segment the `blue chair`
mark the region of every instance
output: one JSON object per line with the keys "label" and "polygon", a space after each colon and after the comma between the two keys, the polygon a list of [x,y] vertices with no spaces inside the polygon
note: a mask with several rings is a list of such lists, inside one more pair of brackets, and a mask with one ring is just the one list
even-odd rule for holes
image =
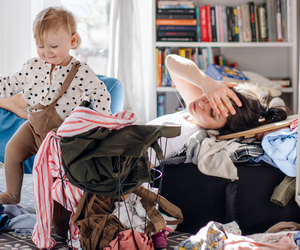
{"label": "blue chair", "polygon": [[[0,109],[0,161],[4,163],[5,148],[7,143],[12,136],[16,131],[25,121],[25,119],[19,117],[13,113],[4,109]],[[124,91],[123,87],[121,83],[118,79],[101,75],[97,75],[99,79],[105,83],[107,89],[111,96],[111,111],[113,114],[119,111],[123,110],[124,100]],[[33,162],[34,160],[34,155],[24,162],[24,173],[32,173]]]}

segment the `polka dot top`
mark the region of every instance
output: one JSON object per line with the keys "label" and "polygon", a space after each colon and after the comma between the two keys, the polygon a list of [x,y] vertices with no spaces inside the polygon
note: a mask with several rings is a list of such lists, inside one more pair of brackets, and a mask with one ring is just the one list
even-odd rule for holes
{"label": "polka dot top", "polygon": [[[32,58],[25,63],[22,68],[21,71],[11,76],[0,76],[0,98],[9,97],[22,91],[23,98],[26,100],[28,107],[32,108],[34,106],[39,103],[45,106],[50,104],[58,97],[62,85],[73,65],[77,61],[74,57],[67,66],[60,66],[56,65],[51,74],[51,64],[50,64],[39,58]],[[56,109],[59,115],[64,119],[80,104],[82,100],[92,100],[93,108],[104,115],[111,115],[110,106],[111,101],[109,92],[108,92],[104,83],[98,79],[93,70],[85,63],[81,62],[78,71],[69,87],[56,104]]]}

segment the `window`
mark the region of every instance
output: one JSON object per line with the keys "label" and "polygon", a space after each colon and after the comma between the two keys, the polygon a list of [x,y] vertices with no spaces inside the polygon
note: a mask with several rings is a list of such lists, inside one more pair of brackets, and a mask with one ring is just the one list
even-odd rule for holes
{"label": "window", "polygon": [[82,41],[80,48],[74,51],[72,49],[73,56],[77,58],[78,60],[86,62],[95,72],[97,74],[107,75],[106,71],[107,67],[108,58],[109,36],[109,27],[110,5],[111,0],[61,0],[61,5],[72,11],[77,18],[78,29],[78,33],[80,34]]}

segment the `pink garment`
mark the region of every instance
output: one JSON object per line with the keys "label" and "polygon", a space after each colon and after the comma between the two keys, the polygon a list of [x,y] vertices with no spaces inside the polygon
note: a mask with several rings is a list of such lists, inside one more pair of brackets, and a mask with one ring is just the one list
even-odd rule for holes
{"label": "pink garment", "polygon": [[[73,218],[75,214],[77,206],[84,192],[70,183],[65,175],[61,159],[61,153],[59,141],[61,137],[69,137],[86,132],[94,128],[101,127],[112,129],[119,129],[132,124],[137,120],[133,112],[126,110],[111,116],[106,116],[88,108],[82,107],[77,107],[57,130],[57,135],[51,130],[47,135],[35,157],[33,169],[33,185],[35,208],[37,218],[32,237],[32,240],[38,248],[43,248],[50,249],[55,246],[55,241],[51,236],[51,228],[53,209],[53,199],[60,203],[68,210],[72,212],[69,223],[72,241],[75,247],[79,242],[79,229],[73,222]],[[67,201],[64,201],[64,197],[67,197]],[[62,176],[64,182],[60,181]],[[53,180],[54,178],[57,178],[54,183]],[[64,192],[63,190],[62,185],[64,185]]]}
{"label": "pink garment", "polygon": [[[109,247],[105,247],[104,250],[138,250],[136,249],[143,250],[154,250],[154,246],[152,240],[153,239],[148,239],[147,235],[144,233],[140,233],[133,229],[127,229],[129,230],[122,231],[119,233],[119,237],[117,237],[112,241],[110,242]],[[138,248],[136,246],[133,237],[132,232],[134,232],[134,235]],[[120,243],[117,242],[120,241]]]}
{"label": "pink garment", "polygon": [[269,243],[263,243],[255,242],[254,240],[244,236],[239,236],[232,234],[228,234],[228,239],[226,239],[224,243],[225,243],[224,250],[299,250],[298,246],[295,244],[293,235],[289,233],[286,233],[288,234],[282,237],[282,238],[275,242]]}

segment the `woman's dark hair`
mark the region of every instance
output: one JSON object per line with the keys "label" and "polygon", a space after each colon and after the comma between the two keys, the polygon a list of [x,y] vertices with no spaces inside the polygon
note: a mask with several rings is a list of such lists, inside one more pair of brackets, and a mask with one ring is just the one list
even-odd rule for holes
{"label": "woman's dark hair", "polygon": [[242,107],[238,107],[232,100],[233,107],[236,109],[236,114],[228,116],[226,124],[219,130],[219,134],[222,135],[239,132],[254,128],[262,125],[280,121],[286,119],[288,114],[287,111],[287,107],[278,106],[269,108],[266,108],[264,101],[260,95],[261,92],[257,86],[252,84],[240,84],[233,88],[234,91],[242,103]]}

